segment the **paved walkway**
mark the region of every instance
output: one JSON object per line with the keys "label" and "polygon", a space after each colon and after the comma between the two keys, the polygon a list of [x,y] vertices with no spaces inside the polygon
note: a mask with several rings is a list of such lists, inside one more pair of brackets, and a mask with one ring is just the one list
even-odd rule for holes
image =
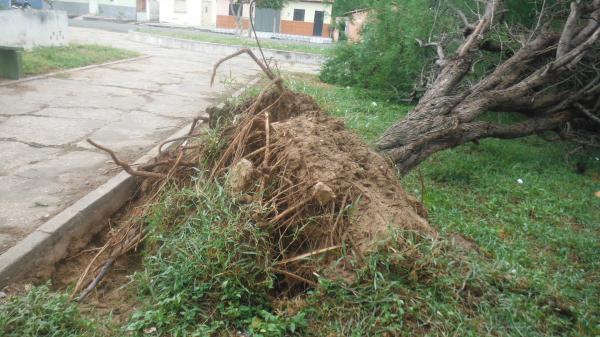
{"label": "paved walkway", "polygon": [[[210,88],[209,81],[213,63],[225,55],[200,53],[155,47],[128,41],[126,34],[79,28],[69,28],[71,42],[104,44],[137,51],[151,57],[144,59],[101,67],[0,87],[0,254],[5,251],[48,219],[118,173],[108,155],[95,149],[84,141],[88,137],[115,150],[123,159],[134,160],[202,112],[218,98],[233,90],[231,82],[244,83],[258,74],[258,67],[245,57],[230,61],[220,70],[216,85]],[[314,67],[282,65],[283,68],[299,71],[315,71]]]}

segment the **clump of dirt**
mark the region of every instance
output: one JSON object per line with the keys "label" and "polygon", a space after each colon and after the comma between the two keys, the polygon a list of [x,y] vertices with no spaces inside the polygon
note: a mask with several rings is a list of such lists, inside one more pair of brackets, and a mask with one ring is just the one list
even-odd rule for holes
{"label": "clump of dirt", "polygon": [[401,188],[395,171],[391,163],[370,148],[354,133],[346,129],[342,120],[325,117],[307,117],[301,116],[279,123],[273,124],[274,134],[274,142],[287,140],[289,144],[280,155],[286,157],[289,171],[302,180],[325,183],[332,189],[334,194],[339,198],[347,194],[354,197],[356,206],[351,218],[352,222],[346,230],[364,249],[375,242],[388,239],[390,227],[408,230],[414,230],[430,236],[435,232],[419,214],[420,205]]}
{"label": "clump of dirt", "polygon": [[[245,202],[254,202],[260,206],[255,218],[259,225],[270,234],[276,265],[280,266],[288,287],[294,287],[298,282],[313,285],[314,271],[326,269],[338,257],[342,247],[350,246],[361,256],[393,237],[391,232],[397,229],[415,231],[424,236],[435,236],[435,231],[424,218],[421,205],[402,189],[392,164],[372,149],[355,133],[347,129],[342,121],[328,116],[322,112],[311,97],[289,91],[272,90],[241,106],[221,135],[228,145],[212,168],[212,178],[226,177],[234,183],[229,191]],[[222,115],[232,116],[230,110]]]}
{"label": "clump of dirt", "polygon": [[[238,105],[212,110],[209,125],[220,132],[218,146],[191,130],[183,143],[164,153],[151,165],[128,171],[144,178],[141,195],[119,220],[119,225],[104,233],[101,241],[71,264],[59,266],[55,274],[57,283],[73,283],[75,275],[80,276],[73,291],[73,298],[82,300],[91,292],[105,298],[119,300],[119,284],[126,283],[126,272],[135,268],[131,254],[145,238],[147,232],[143,221],[138,221],[154,202],[160,199],[161,191],[167,183],[183,185],[190,182],[196,169],[208,170],[210,178],[222,182],[241,203],[251,203],[255,211],[252,217],[257,226],[268,235],[269,249],[273,262],[272,272],[281,275],[278,292],[288,295],[316,284],[315,272],[336,275],[351,282],[351,264],[343,259],[342,251],[353,250],[360,258],[392,239],[394,230],[411,230],[425,237],[433,237],[437,233],[426,221],[422,206],[402,189],[392,163],[373,150],[340,120],[327,116],[310,96],[275,87]],[[106,270],[111,270],[116,282],[103,280]],[[94,288],[100,281],[104,290]]]}

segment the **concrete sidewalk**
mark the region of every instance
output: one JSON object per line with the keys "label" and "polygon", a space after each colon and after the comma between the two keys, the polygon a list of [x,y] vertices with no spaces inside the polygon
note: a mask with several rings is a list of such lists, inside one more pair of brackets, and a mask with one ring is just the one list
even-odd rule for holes
{"label": "concrete sidewalk", "polygon": [[[162,48],[131,42],[125,34],[70,27],[69,34],[72,42],[104,44],[137,51],[151,57],[143,59],[74,72],[67,74],[0,87],[0,253],[5,251],[44,222],[114,175],[118,172],[108,155],[92,147],[84,141],[88,137],[115,150],[121,158],[132,161],[199,114],[216,100],[257,75],[259,68],[246,57],[240,57],[225,64],[220,70],[215,87],[208,86],[213,64],[225,55],[217,53],[201,53]],[[315,71],[314,67],[282,65],[285,69],[295,71]]]}

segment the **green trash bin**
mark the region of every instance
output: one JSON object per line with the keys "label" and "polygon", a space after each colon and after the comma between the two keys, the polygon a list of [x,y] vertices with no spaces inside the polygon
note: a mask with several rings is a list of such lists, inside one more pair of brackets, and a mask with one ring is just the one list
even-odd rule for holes
{"label": "green trash bin", "polygon": [[0,46],[0,77],[4,77],[12,79],[19,79],[23,77],[23,64],[22,60],[23,48],[16,46]]}

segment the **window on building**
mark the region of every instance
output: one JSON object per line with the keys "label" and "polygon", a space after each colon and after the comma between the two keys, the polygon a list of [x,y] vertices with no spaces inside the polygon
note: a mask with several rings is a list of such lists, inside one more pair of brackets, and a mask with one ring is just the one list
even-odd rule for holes
{"label": "window on building", "polygon": [[294,21],[304,21],[305,17],[305,9],[294,9],[294,13],[293,18]]}
{"label": "window on building", "polygon": [[187,11],[187,0],[175,0],[174,3],[174,12],[181,13],[186,13]]}
{"label": "window on building", "polygon": [[238,10],[240,10],[240,15],[243,16],[243,6],[241,9],[239,8],[243,5],[241,4],[238,3],[234,4],[230,4],[229,7],[229,16],[237,16]]}

